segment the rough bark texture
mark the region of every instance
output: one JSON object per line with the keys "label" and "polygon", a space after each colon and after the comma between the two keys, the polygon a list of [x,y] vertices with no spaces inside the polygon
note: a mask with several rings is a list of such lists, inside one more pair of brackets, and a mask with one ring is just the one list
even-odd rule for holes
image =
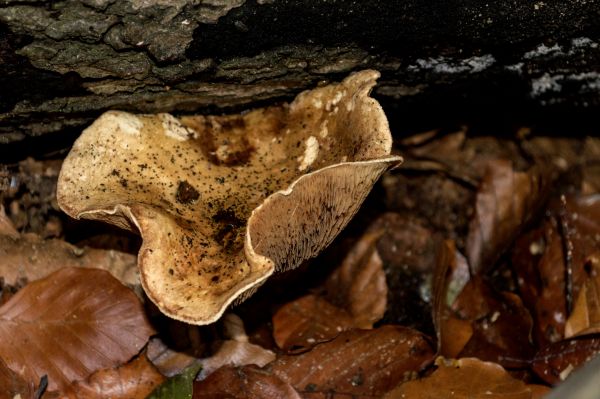
{"label": "rough bark texture", "polygon": [[456,121],[497,114],[519,116],[535,113],[551,118],[567,115],[582,118],[600,109],[600,1],[542,1],[496,0],[489,1],[371,0],[344,1],[326,0],[66,0],[62,1],[24,0],[0,0],[0,155],[11,156],[41,146],[44,151],[69,145],[83,127],[107,109],[120,109],[137,112],[223,112],[291,98],[298,92],[323,81],[337,80],[354,70],[374,68],[384,73],[374,94],[384,105],[396,130],[414,126],[420,128],[444,118]]}

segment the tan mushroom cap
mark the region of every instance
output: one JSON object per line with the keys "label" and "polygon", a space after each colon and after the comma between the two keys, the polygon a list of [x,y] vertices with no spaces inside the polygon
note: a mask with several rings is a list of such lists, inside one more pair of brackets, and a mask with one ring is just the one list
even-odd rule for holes
{"label": "tan mushroom cap", "polygon": [[330,243],[356,212],[377,179],[389,168],[401,162],[401,157],[390,156],[392,140],[385,114],[378,103],[368,95],[380,73],[368,70],[351,75],[342,82],[301,93],[291,104],[254,110],[240,115],[175,117],[168,114],[140,115],[111,111],[104,114],[82,133],[64,162],[59,179],[57,196],[61,208],[72,217],[102,220],[127,229],[139,230],[143,240],[138,259],[142,284],[149,298],[168,316],[193,324],[207,324],[216,321],[232,301],[246,297],[276,270],[289,269],[316,255]]}

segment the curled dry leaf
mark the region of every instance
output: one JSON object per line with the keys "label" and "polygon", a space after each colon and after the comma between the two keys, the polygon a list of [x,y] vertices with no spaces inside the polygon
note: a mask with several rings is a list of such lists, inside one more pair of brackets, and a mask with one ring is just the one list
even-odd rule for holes
{"label": "curled dry leaf", "polygon": [[0,308],[0,353],[8,366],[23,376],[26,382],[38,382],[41,376],[48,375],[50,391],[70,392],[72,381],[83,380],[95,371],[120,365],[139,352],[146,343],[153,330],[146,319],[141,304],[133,292],[121,284],[107,272],[95,269],[66,268],[53,273],[44,279],[28,284]]}
{"label": "curled dry leaf", "polygon": [[273,336],[278,347],[287,352],[301,352],[312,347],[318,343],[330,340],[341,332],[355,327],[355,321],[346,311],[331,304],[324,298],[314,295],[307,295],[282,306],[273,317]]}
{"label": "curled dry leaf", "polygon": [[564,171],[579,165],[583,165],[596,162],[600,159],[600,140],[596,137],[587,137],[583,140],[576,138],[547,137],[535,135],[530,139],[522,143],[522,147],[533,157],[539,159],[548,159],[558,168]]}
{"label": "curled dry leaf", "polygon": [[[535,267],[535,273],[530,274],[527,279],[522,279],[521,291],[531,291],[538,285],[537,296],[532,295],[530,305],[536,320],[536,336],[539,343],[544,344],[558,341],[564,337],[564,326],[567,318],[566,285],[565,280],[566,268],[564,260],[563,242],[555,219],[546,221],[541,231],[540,239],[535,239],[528,245],[529,251],[540,255],[539,260]],[[524,274],[519,266],[516,271],[520,275]]]}
{"label": "curled dry leaf", "polygon": [[572,262],[575,269],[582,269],[585,274],[571,314],[565,325],[565,337],[568,338],[576,335],[591,334],[600,332],[600,194],[580,197],[571,204],[572,230],[568,228],[567,238],[570,242]]}
{"label": "curled dry leaf", "polygon": [[531,336],[533,322],[530,314],[518,296],[509,292],[496,292],[479,277],[474,277],[465,287],[457,299],[453,306],[462,319],[470,321],[473,329],[471,337],[460,353],[460,357],[476,357],[483,360],[495,362],[507,368],[526,368],[535,352]]}
{"label": "curled dry leaf", "polygon": [[307,295],[282,306],[273,317],[273,336],[277,345],[286,352],[301,352],[319,343],[332,339],[342,331],[354,328],[370,328],[383,317],[386,307],[388,292],[383,264],[375,244],[383,232],[368,232],[359,239],[342,262],[327,279],[325,286],[327,293],[325,298],[314,295]]}
{"label": "curled dry leaf", "polygon": [[149,298],[168,316],[193,324],[206,324],[215,321],[232,301],[246,298],[274,272],[296,267],[303,261],[314,256],[330,243],[356,212],[377,179],[388,169],[401,161],[400,157],[390,155],[392,141],[387,120],[381,106],[368,95],[379,75],[376,71],[364,71],[352,75],[342,82],[302,93],[289,105],[259,109],[241,115],[184,117],[179,120],[168,114],[134,115],[122,112],[108,112],[92,124],[75,143],[61,170],[57,192],[60,207],[72,217],[103,220],[141,233],[143,240],[138,259],[142,284]]}
{"label": "curled dry leaf", "polygon": [[168,377],[171,377],[181,373],[185,369],[187,368],[199,359],[187,353],[171,349],[158,337],[153,337],[149,342],[146,349],[147,357],[158,370],[162,374]]}
{"label": "curled dry leaf", "polygon": [[223,366],[234,366],[255,365],[261,367],[276,359],[275,353],[260,346],[249,342],[249,338],[246,333],[243,321],[240,317],[233,313],[227,313],[223,318],[224,335],[230,339],[223,341],[217,352],[208,358],[200,360],[202,368],[197,379],[202,379],[209,375],[215,370]]}
{"label": "curled dry leaf", "polygon": [[456,249],[453,240],[445,240],[437,251],[437,260],[433,277],[432,317],[437,337],[437,349],[439,355],[456,358],[473,335],[473,329],[470,321],[456,317],[450,309],[456,297],[462,290],[469,279],[468,266],[466,260]]}
{"label": "curled dry leaf", "polygon": [[103,399],[107,398],[116,399],[144,399],[159,385],[166,379],[152,364],[143,353],[130,362],[122,366],[116,368],[100,370],[91,375],[86,381],[80,381],[75,383],[73,387],[75,394],[78,398],[95,399]]}
{"label": "curled dry leaf", "polygon": [[245,399],[271,399],[275,398],[296,399],[300,399],[301,397],[290,384],[277,377],[274,373],[262,370],[254,366],[246,366],[242,367],[223,367],[213,373],[203,381],[196,381],[194,384],[194,390],[193,399],[234,398]]}
{"label": "curled dry leaf", "polygon": [[368,232],[362,236],[345,257],[341,265],[331,274],[326,282],[327,296],[330,302],[345,310],[352,316],[354,327],[366,329],[372,328],[373,324],[381,319],[385,313],[388,293],[385,273],[383,269],[383,263],[377,249],[377,241],[384,232]]}
{"label": "curled dry leaf", "polygon": [[576,335],[582,335],[600,333],[600,252],[589,258],[590,271],[590,275],[585,281],[580,291],[572,313],[566,323],[565,328],[565,338],[569,338]]}
{"label": "curled dry leaf", "polygon": [[0,210],[0,271],[0,275],[6,284],[15,286],[20,284],[24,281],[34,281],[45,277],[51,273],[63,267],[82,267],[103,269],[108,271],[123,283],[133,287],[140,284],[136,264],[136,258],[132,255],[112,250],[102,250],[87,248],[79,248],[61,240],[55,239],[45,240],[34,234],[18,234],[1,208]]}
{"label": "curled dry leaf", "polygon": [[465,358],[457,360],[446,360],[439,357],[436,361],[437,368],[431,375],[425,378],[404,383],[385,395],[384,399],[427,399],[450,398],[463,399],[478,398],[501,399],[535,399],[540,398],[550,390],[548,388],[535,385],[527,385],[523,382],[510,376],[502,367],[494,363],[485,362],[472,358]]}
{"label": "curled dry leaf", "polygon": [[[600,250],[600,197],[596,195],[576,197],[564,197],[550,207],[547,218],[542,227],[519,239],[512,257],[515,271],[519,278],[520,289],[527,306],[531,309],[536,321],[536,336],[541,345],[559,341],[566,336],[565,325],[569,316],[569,304],[575,304],[572,313],[574,317],[568,332],[569,336],[580,333],[586,328],[593,325],[594,303],[594,289],[592,285],[597,273],[594,266]],[[587,287],[582,295],[583,287]]]}
{"label": "curled dry leaf", "polygon": [[468,128],[464,126],[458,131],[443,135],[434,140],[429,140],[418,146],[406,149],[406,168],[410,169],[441,173],[474,187],[481,180],[486,172],[486,167],[492,159],[512,159],[519,168],[526,166],[527,162],[522,156],[521,151],[513,140],[500,139],[492,136],[469,135]]}
{"label": "curled dry leaf", "polygon": [[419,371],[433,360],[434,353],[424,335],[412,329],[396,326],[383,326],[372,330],[354,330],[343,332],[331,341],[316,346],[311,350],[302,354],[282,356],[268,365],[267,369],[292,386],[303,395],[320,395],[324,397],[338,393],[350,396],[380,396],[391,389],[411,374]]}
{"label": "curled dry leaf", "polygon": [[472,271],[476,274],[490,269],[498,258],[516,238],[517,234],[537,210],[546,196],[546,191],[549,186],[550,180],[549,170],[544,170],[537,164],[525,172],[514,171],[511,161],[497,159],[489,162],[477,192],[475,212],[470,223],[467,241],[467,256]]}
{"label": "curled dry leaf", "polygon": [[209,375],[222,366],[235,366],[254,365],[262,367],[276,359],[275,353],[260,346],[247,342],[231,340],[225,340],[215,354],[208,358],[200,360],[202,367],[198,379],[202,379]]}
{"label": "curled dry leaf", "polygon": [[546,382],[550,384],[555,384],[565,379],[575,370],[594,357],[600,354],[600,338],[597,336],[584,336],[558,342],[547,345],[538,352],[533,360],[533,369],[536,374]]}

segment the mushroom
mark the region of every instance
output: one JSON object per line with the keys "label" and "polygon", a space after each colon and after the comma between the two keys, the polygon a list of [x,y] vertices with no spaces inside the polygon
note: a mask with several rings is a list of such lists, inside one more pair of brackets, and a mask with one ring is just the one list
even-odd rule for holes
{"label": "mushroom", "polygon": [[402,161],[402,157],[390,155],[392,141],[387,120],[381,106],[368,96],[380,73],[368,70],[351,75],[342,82],[303,92],[290,104],[263,108],[236,115],[214,116],[185,116],[178,119],[168,114],[138,115],[117,111],[106,112],[81,134],[63,164],[58,181],[57,196],[61,208],[72,217],[100,220],[140,233],[143,240],[138,256],[141,283],[149,298],[168,316],[192,324],[207,324],[216,321],[232,302],[246,298],[274,272],[290,269],[315,256],[328,245],[352,218],[376,181],[386,170]]}

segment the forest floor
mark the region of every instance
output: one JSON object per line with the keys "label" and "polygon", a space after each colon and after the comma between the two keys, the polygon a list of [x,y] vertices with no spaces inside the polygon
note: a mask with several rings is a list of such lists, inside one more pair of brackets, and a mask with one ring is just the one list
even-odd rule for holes
{"label": "forest floor", "polygon": [[452,397],[540,398],[600,350],[600,138],[544,136],[525,127],[505,137],[474,135],[464,128],[449,131],[434,130],[396,140],[394,151],[405,158],[405,163],[382,178],[352,222],[324,253],[297,269],[271,279],[251,299],[230,309],[218,322],[207,326],[192,326],[166,318],[145,297],[139,286],[135,256],[142,240],[137,236],[99,223],[72,220],[60,211],[56,199],[56,183],[62,159],[26,159],[17,164],[0,165],[0,352],[0,398],[43,398],[66,397],[99,398],[241,397],[246,398],[417,398]]}

